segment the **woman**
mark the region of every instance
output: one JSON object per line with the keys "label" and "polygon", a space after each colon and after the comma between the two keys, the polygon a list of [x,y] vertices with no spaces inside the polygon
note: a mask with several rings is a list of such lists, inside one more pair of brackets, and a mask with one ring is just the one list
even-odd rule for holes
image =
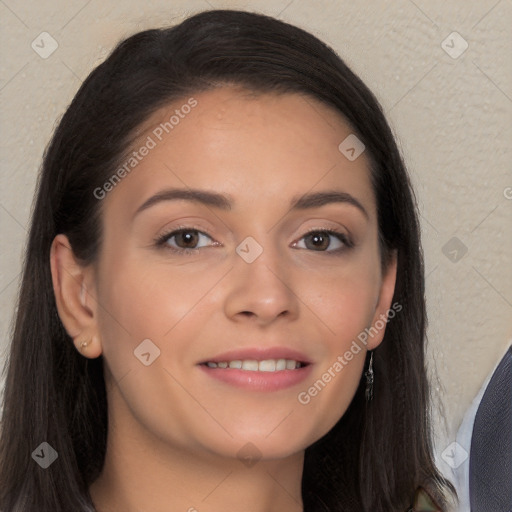
{"label": "woman", "polygon": [[197,14],[174,28],[143,31],[125,40],[86,79],[61,121],[45,154],[34,210],[7,375],[2,424],[0,508],[4,511],[133,511],[138,510],[359,511],[447,510],[451,485],[442,478],[433,463],[424,354],[425,328],[424,279],[417,214],[409,179],[390,130],[375,97],[330,48],[305,31],[266,16],[237,11],[213,11]]}

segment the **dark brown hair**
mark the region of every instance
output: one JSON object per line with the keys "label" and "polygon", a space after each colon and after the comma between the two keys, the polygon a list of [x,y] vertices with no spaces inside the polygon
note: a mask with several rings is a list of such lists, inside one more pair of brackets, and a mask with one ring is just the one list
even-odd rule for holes
{"label": "dark brown hair", "polygon": [[[378,207],[379,236],[383,267],[392,251],[397,250],[398,266],[394,299],[403,309],[387,326],[383,343],[374,351],[375,391],[372,403],[365,403],[363,379],[349,408],[332,430],[306,450],[302,490],[305,512],[375,512],[406,511],[419,484],[429,486],[444,507],[443,494],[452,489],[434,467],[431,442],[429,389],[425,366],[425,326],[424,271],[416,206],[408,175],[389,126],[376,98],[334,51],[307,31],[266,16],[241,11],[217,10],[200,13],[171,28],[147,30],[125,39],[85,80],[61,120],[44,155],[33,213],[7,370],[0,443],[0,508],[5,512],[92,512],[94,508],[87,489],[103,468],[107,435],[107,405],[102,358],[90,360],[79,355],[58,316],[52,286],[49,259],[50,246],[56,234],[66,233],[76,256],[86,264],[94,262],[102,242],[101,203],[92,193],[116,171],[138,127],[158,108],[191,94],[227,84],[236,84],[257,92],[298,92],[320,100],[342,115],[366,147],[371,163],[372,183]],[[44,440],[58,451],[58,460],[45,471],[31,459],[31,453]]]}

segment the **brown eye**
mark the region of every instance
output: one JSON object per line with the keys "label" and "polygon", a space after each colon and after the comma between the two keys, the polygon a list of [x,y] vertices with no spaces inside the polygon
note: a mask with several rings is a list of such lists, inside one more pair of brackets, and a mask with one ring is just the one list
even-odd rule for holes
{"label": "brown eye", "polygon": [[304,248],[318,252],[336,253],[353,246],[351,242],[345,234],[331,230],[315,230],[317,231],[312,231],[303,236],[301,240],[305,240],[304,247],[299,248]]}
{"label": "brown eye", "polygon": [[[192,251],[197,252],[198,249],[208,246],[207,242],[213,240],[209,235],[193,228],[183,228],[164,234],[156,242],[156,246],[166,248],[178,252],[184,252],[191,253]],[[198,246],[199,242],[203,242],[203,246]]]}
{"label": "brown eye", "polygon": [[[318,232],[306,236],[305,238],[306,242],[306,246],[309,250],[311,248],[314,249],[324,250],[329,247],[330,241],[331,236],[324,232]],[[311,247],[309,247],[307,241],[310,240]]]}
{"label": "brown eye", "polygon": [[191,248],[195,248],[195,246],[198,242],[199,238],[198,232],[195,230],[189,230],[185,231],[181,231],[174,235],[175,240],[177,245],[181,248],[189,249]]}

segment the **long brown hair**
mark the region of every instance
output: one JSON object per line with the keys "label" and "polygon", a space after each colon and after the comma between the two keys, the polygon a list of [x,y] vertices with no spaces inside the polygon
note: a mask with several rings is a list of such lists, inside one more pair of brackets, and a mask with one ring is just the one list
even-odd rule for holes
{"label": "long brown hair", "polygon": [[[103,468],[107,435],[107,405],[102,358],[91,360],[79,356],[58,317],[50,273],[49,254],[52,241],[59,232],[68,236],[75,255],[87,265],[95,260],[102,240],[101,203],[92,192],[114,174],[128,148],[137,127],[161,106],[194,93],[228,83],[261,92],[301,92],[325,103],[343,116],[366,147],[371,163],[372,183],[378,207],[379,236],[383,267],[393,249],[399,255],[394,299],[403,309],[388,325],[383,342],[374,353],[375,387],[373,402],[365,404],[363,380],[347,412],[327,435],[306,449],[302,489],[305,512],[375,512],[406,511],[420,483],[438,491],[440,504],[444,506],[443,494],[453,488],[439,474],[433,462],[429,413],[429,389],[425,367],[425,326],[424,271],[416,206],[408,175],[380,105],[372,93],[333,50],[306,31],[267,16],[240,11],[219,10],[200,13],[171,28],[147,30],[125,39],[85,80],[61,120],[46,151],[38,182],[7,369],[0,443],[0,508],[5,512],[92,512],[94,508],[87,489]],[[58,453],[58,460],[45,470],[35,464],[30,455],[41,442],[48,442]]]}

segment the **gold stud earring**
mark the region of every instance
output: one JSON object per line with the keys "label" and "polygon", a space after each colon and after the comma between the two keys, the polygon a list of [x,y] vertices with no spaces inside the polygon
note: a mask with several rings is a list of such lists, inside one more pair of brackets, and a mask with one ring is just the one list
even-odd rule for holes
{"label": "gold stud earring", "polygon": [[90,340],[85,340],[80,343],[80,350],[82,351],[90,344],[91,340],[89,339]]}

